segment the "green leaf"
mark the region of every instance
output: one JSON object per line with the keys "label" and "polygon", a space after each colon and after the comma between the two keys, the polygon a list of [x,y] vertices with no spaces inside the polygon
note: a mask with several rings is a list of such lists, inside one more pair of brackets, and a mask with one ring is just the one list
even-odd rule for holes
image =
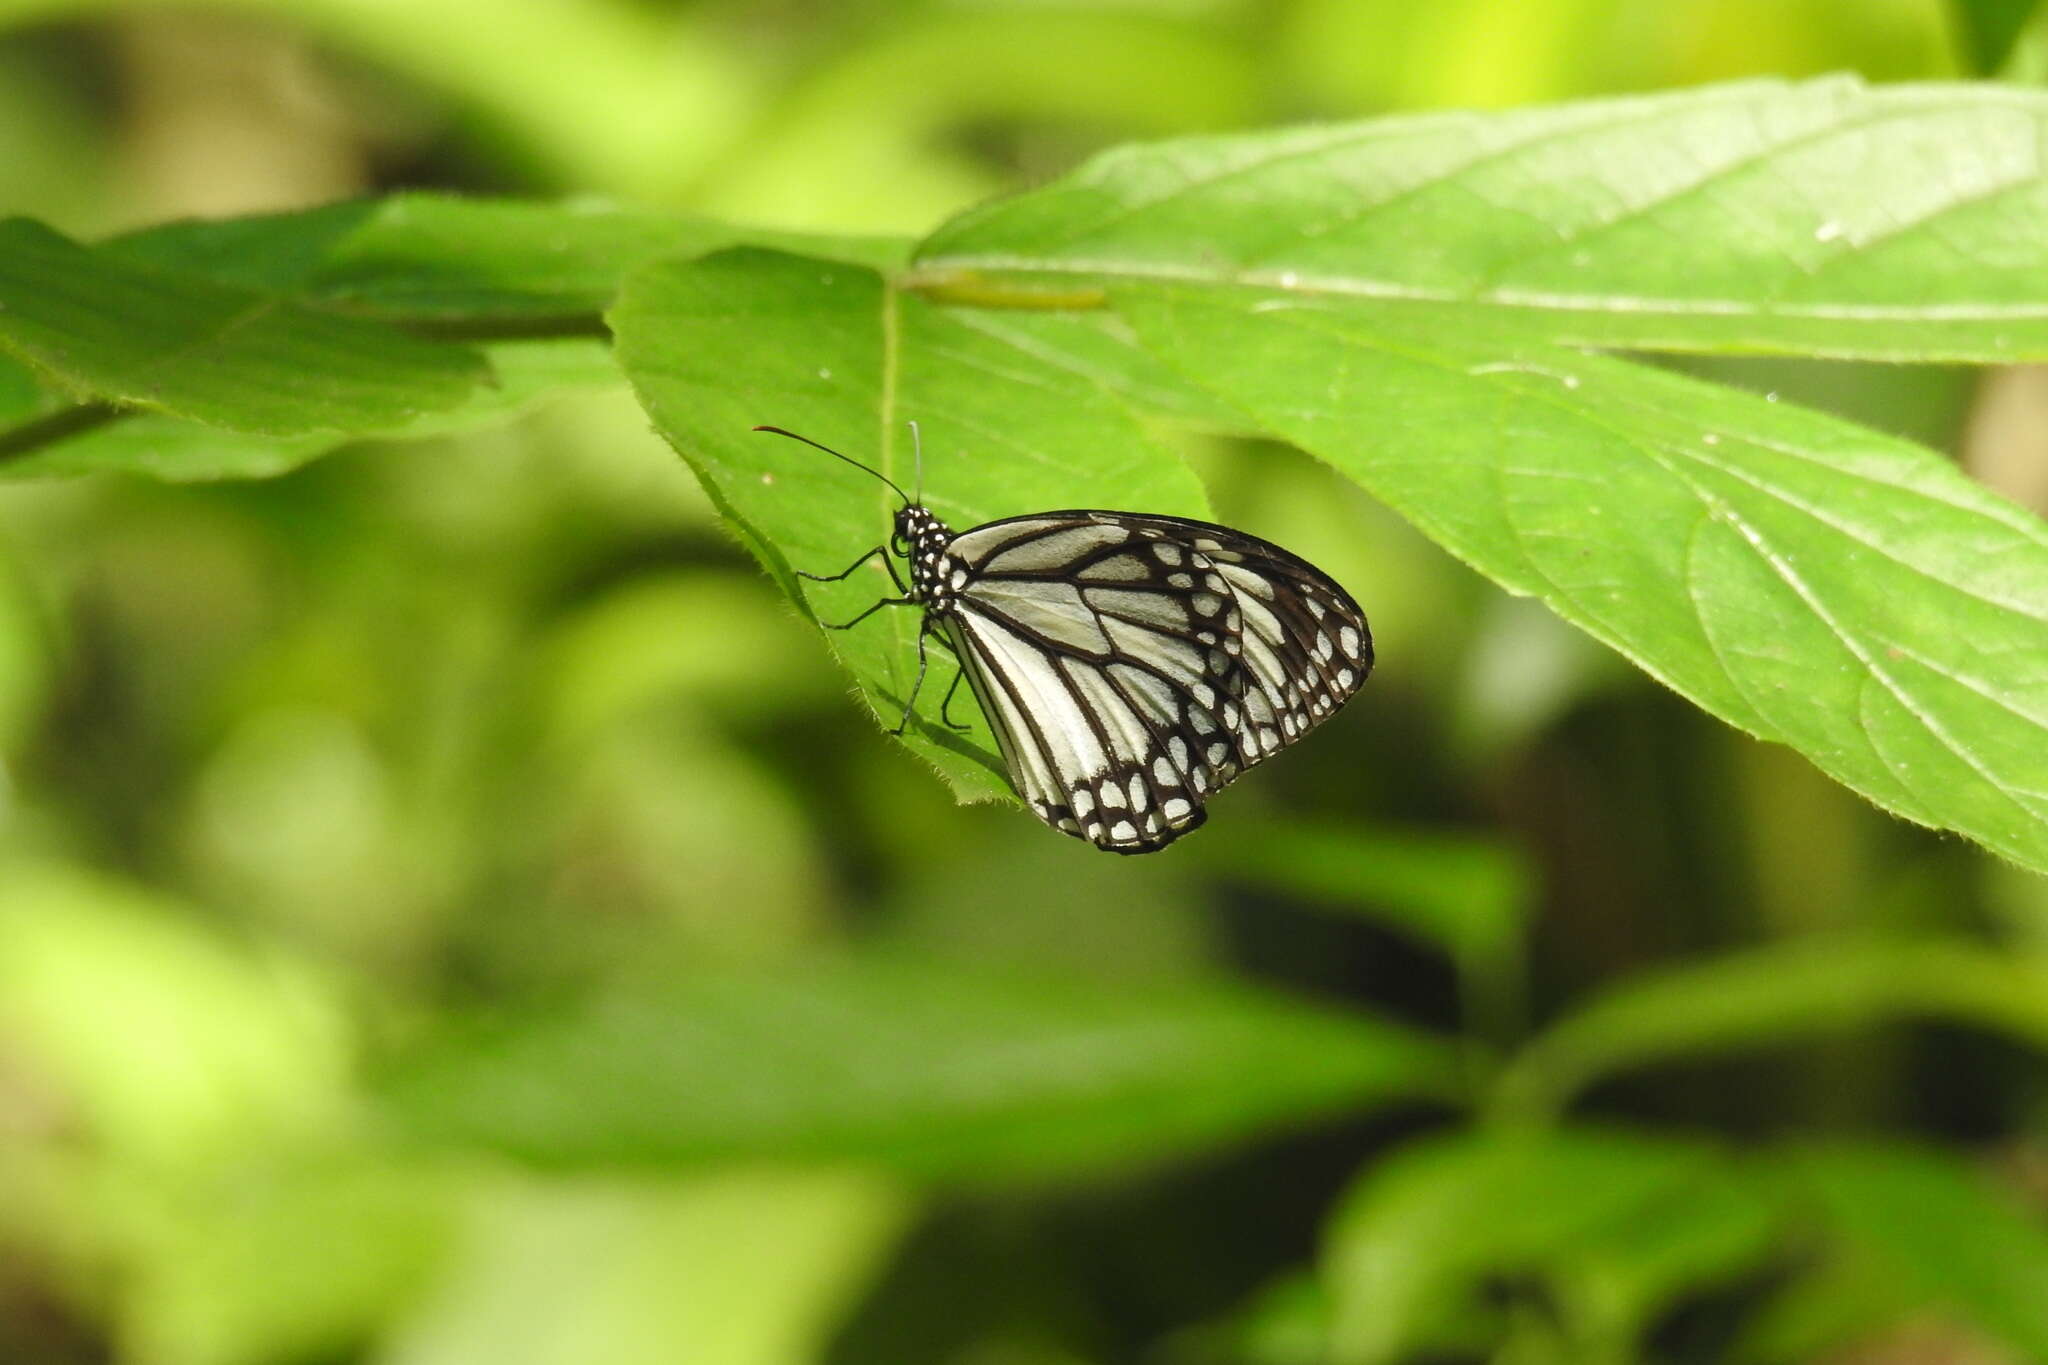
{"label": "green leaf", "polygon": [[1633,1349],[1671,1307],[1685,1297],[1723,1285],[1755,1269],[1773,1253],[1784,1217],[1773,1192],[1744,1169],[1719,1164],[1643,1208],[1638,1215],[1621,1218],[1561,1252],[1552,1274],[1556,1294],[1580,1335],[1619,1348],[1612,1358],[1633,1359],[1641,1353]]}
{"label": "green leaf", "polygon": [[1417,828],[1397,830],[1297,820],[1246,820],[1215,832],[1202,847],[1220,875],[1272,887],[1378,922],[1461,959],[1513,951],[1520,942],[1531,895],[1531,870],[1501,842]]}
{"label": "green leaf", "polygon": [[1749,82],[1639,98],[1584,102],[1486,115],[1432,114],[1125,147],[1103,155],[1054,185],[964,214],[919,247],[913,280],[937,291],[1007,280],[1023,296],[1045,280],[1249,285],[1290,297],[1441,305],[1478,327],[1477,315],[1514,318],[1554,339],[1610,347],[1996,361],[2048,355],[2048,187],[2038,153],[2048,119],[2048,93],[1981,85],[1864,86],[1849,78],[1803,83]]}
{"label": "green leaf", "polygon": [[[1067,507],[1123,507],[1202,517],[1206,502],[1192,473],[1150,439],[1114,392],[1046,339],[1067,332],[1060,320],[942,308],[895,290],[870,269],[756,250],[738,250],[693,261],[660,263],[630,278],[611,317],[619,359],[658,429],[683,455],[748,546],[795,596],[794,570],[833,574],[888,538],[896,497],[880,482],[814,449],[749,428],[768,423],[800,433],[874,466],[907,487],[915,480],[907,420],[922,427],[925,501],[958,530],[1002,516]],[[885,725],[899,722],[916,673],[918,622],[915,611],[889,609],[830,639]],[[907,744],[940,767],[965,798],[1005,795],[992,740],[979,717],[965,739],[939,724],[938,705],[952,668],[937,649]],[[800,597],[825,622],[843,622],[895,590],[879,562],[843,584],[806,584]]]}
{"label": "green leaf", "polygon": [[1627,981],[1569,1015],[1532,1042],[1498,1078],[1497,1103],[1514,1113],[1552,1112],[1583,1088],[1617,1072],[1676,1059],[1764,1047],[1871,1026],[1896,1018],[1929,1017],[1977,1024],[2048,1051],[2048,963],[2008,957],[1953,941],[1861,939],[1795,941]]}
{"label": "green leaf", "polygon": [[291,213],[159,225],[106,244],[124,258],[254,288],[309,297],[359,314],[406,320],[542,320],[599,311],[609,305],[627,273],[655,259],[699,254],[742,243],[787,247],[814,255],[885,267],[900,262],[908,244],[894,239],[833,237],[745,228],[689,215],[623,208],[597,201],[547,203],[403,193],[389,198],[354,200]]}
{"label": "green leaf", "polygon": [[1106,986],[875,959],[779,975],[707,976],[585,1003],[555,1015],[523,1018],[428,1051],[392,1081],[391,1107],[405,1127],[435,1139],[473,1143],[552,1165],[656,1164],[727,1159],[870,1161],[929,1175],[976,1177],[1053,1174],[1167,1158],[1329,1114],[1444,1092],[1451,1059],[1445,1046],[1383,1024],[1222,985]]}
{"label": "green leaf", "polygon": [[750,1171],[681,1180],[554,1181],[507,1189],[479,1210],[467,1254],[378,1359],[397,1365],[581,1365],[599,1361],[614,1365],[813,1365],[859,1294],[867,1288],[904,1229],[912,1208],[902,1193],[872,1175],[855,1172]]}
{"label": "green leaf", "polygon": [[1410,1147],[1372,1167],[1343,1200],[1327,1231],[1322,1270],[1335,1307],[1331,1359],[1353,1365],[1400,1360],[1471,1310],[1482,1282],[1500,1272],[1552,1271],[1576,1262],[1604,1239],[1637,1235],[1684,1204],[1702,1184],[1728,1178],[1718,1155],[1703,1145],[1596,1132],[1504,1129],[1457,1134]]}
{"label": "green leaf", "polygon": [[656,257],[700,253],[741,241],[796,245],[817,255],[887,266],[900,260],[908,245],[898,240],[835,237],[740,228],[686,215],[624,210],[592,202],[534,203],[408,194],[332,204],[290,213],[163,224],[92,248],[154,278],[172,273],[189,286],[198,276],[245,299],[248,291],[309,306],[323,319],[336,312],[484,342],[493,380],[454,406],[412,415],[368,413],[357,423],[286,431],[226,429],[182,417],[218,420],[219,413],[68,408],[0,353],[0,477],[37,477],[119,471],[178,481],[271,477],[357,439],[407,439],[454,434],[493,424],[557,392],[616,381],[620,377],[595,332],[624,275]]}
{"label": "green leaf", "polygon": [[173,482],[270,477],[285,473],[344,446],[363,440],[397,440],[461,434],[504,422],[561,393],[620,383],[621,377],[607,346],[593,338],[497,343],[484,348],[498,382],[475,389],[461,404],[387,426],[354,432],[320,431],[289,435],[265,435],[227,430],[158,413],[138,412],[28,442],[8,454],[0,432],[0,480],[109,473],[137,474]]}
{"label": "green leaf", "polygon": [[1796,1157],[1790,1165],[1795,1181],[1818,1202],[1830,1234],[1887,1275],[1901,1297],[1938,1306],[1962,1316],[2012,1347],[2022,1359],[2048,1359],[2048,1231],[2011,1196],[2004,1195],[1950,1154],[1895,1146],[1838,1144],[1815,1148]]}
{"label": "green leaf", "polygon": [[1327,460],[1511,592],[1532,595],[1710,712],[1756,736],[1791,745],[1837,779],[1897,815],[1963,833],[2025,866],[2048,871],[2048,527],[1973,483],[1931,451],[1810,412],[1631,363],[1466,329],[1398,305],[1334,307],[1225,291],[1152,289],[1121,294],[1118,306],[1150,348],[1281,436]]}
{"label": "green leaf", "polygon": [[1892,1275],[1855,1254],[1832,1254],[1800,1267],[1799,1272],[1748,1316],[1725,1355],[1731,1365],[1804,1365],[1845,1356],[1857,1344],[1880,1340],[1911,1322],[1921,1306],[1901,1296]]}
{"label": "green leaf", "polygon": [[78,401],[137,405],[239,432],[280,435],[384,428],[460,404],[489,373],[483,357],[463,347],[414,337],[380,323],[319,312],[270,295],[122,260],[115,252],[82,247],[37,223],[14,218],[0,223],[0,344]]}

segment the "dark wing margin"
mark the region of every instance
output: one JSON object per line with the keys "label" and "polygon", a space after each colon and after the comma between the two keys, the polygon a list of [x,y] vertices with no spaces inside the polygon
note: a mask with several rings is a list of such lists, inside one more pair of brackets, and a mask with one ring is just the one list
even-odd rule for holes
{"label": "dark wing margin", "polygon": [[1371,669],[1371,642],[1363,614],[1340,586],[1305,561],[1267,542],[1210,522],[1078,509],[1007,519],[965,531],[948,548],[970,571],[949,628],[975,693],[997,734],[1013,783],[1040,820],[1112,852],[1155,851],[1204,821],[1206,797],[1335,713]]}

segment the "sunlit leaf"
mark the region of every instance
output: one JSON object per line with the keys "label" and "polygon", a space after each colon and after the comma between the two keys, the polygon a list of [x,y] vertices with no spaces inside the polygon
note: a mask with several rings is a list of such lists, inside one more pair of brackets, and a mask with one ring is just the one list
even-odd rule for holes
{"label": "sunlit leaf", "polygon": [[1768,351],[1893,359],[2007,360],[2048,354],[2048,243],[2035,228],[2048,208],[2048,187],[2038,153],[2048,115],[2048,94],[1993,86],[1928,85],[1869,88],[1848,78],[1799,83],[1747,82],[1629,99],[1589,101],[1491,114],[1432,114],[1136,146],[1107,153],[1054,185],[964,214],[918,248],[915,279],[940,293],[994,277],[1025,291],[1042,283],[1158,281],[1252,286],[1284,296],[1445,306],[1457,316],[1508,315],[1554,339],[1609,347]]}
{"label": "sunlit leaf", "polygon": [[924,1174],[964,1177],[1048,1174],[1162,1160],[1339,1112],[1445,1093],[1453,1072],[1443,1046],[1392,1026],[1225,985],[1108,986],[980,972],[953,965],[869,960],[842,967],[773,975],[709,976],[610,997],[449,1041],[417,1059],[392,1082],[393,1113],[412,1131],[444,1141],[475,1143],[550,1165],[642,1165],[729,1159],[869,1160]]}
{"label": "sunlit leaf", "polygon": [[2048,870],[2048,526],[1971,482],[1931,451],[1801,409],[1626,362],[1472,330],[1398,306],[1334,308],[1216,290],[1131,290],[1119,303],[1150,347],[1279,434],[1332,463],[1509,591],[1533,595],[1710,712],[1753,734],[1793,746],[1834,777],[1897,815],[1966,834],[2022,864]]}

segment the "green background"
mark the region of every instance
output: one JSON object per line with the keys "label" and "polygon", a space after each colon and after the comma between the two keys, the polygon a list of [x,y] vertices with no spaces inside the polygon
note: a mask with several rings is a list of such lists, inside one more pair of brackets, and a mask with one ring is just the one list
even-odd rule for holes
{"label": "green background", "polygon": [[[247,0],[212,6],[0,0],[0,218],[0,302],[0,387],[0,1361],[823,1365],[1334,1365],[1383,1361],[2048,1361],[2048,891],[2041,728],[1972,677],[2040,697],[2044,391],[2038,302],[2039,100],[2048,36],[2028,3],[1919,0],[1133,0],[1128,5]],[[1341,717],[1215,801],[1210,826],[1157,857],[1108,859],[1016,810],[966,744],[882,739],[852,681],[889,722],[909,665],[907,622],[828,643],[810,622],[866,600],[852,583],[791,602],[789,569],[835,570],[878,537],[889,499],[858,473],[742,429],[773,421],[905,469],[875,410],[926,420],[933,507],[959,521],[1080,502],[1214,516],[1292,547],[1340,578],[1372,616],[1381,666]],[[1638,308],[1565,324],[1509,316],[1576,266],[1527,250],[1533,219],[1657,185],[1713,146],[1729,156],[1742,222],[1688,199],[1599,244],[1614,293],[1907,298],[1932,279],[1979,310],[1854,327],[1790,307],[1763,329]],[[1498,110],[1475,135],[1559,145],[1578,162],[1482,164],[1353,220],[1278,133],[1218,190],[1127,213],[1097,198],[1240,156],[1233,142],[1104,147],[1405,113],[1385,167],[1426,165],[1451,108]],[[1242,286],[1382,272],[1418,297],[1324,316],[1216,290],[1217,244],[1265,263]],[[1898,133],[1857,158],[1740,158],[1741,131],[1885,117]],[[1827,72],[1964,87],[1724,86],[1666,107],[1559,102]],[[545,199],[553,208],[411,196],[208,230],[151,226],[403,191]],[[1930,192],[1966,208],[1934,234],[1884,231]],[[1689,494],[1722,513],[1691,559],[1669,555]],[[1700,250],[1782,230],[1844,257]],[[1559,343],[1690,350],[1645,368]],[[1791,583],[1808,610],[1795,633],[1757,606]],[[1500,319],[1437,309],[1430,290],[1502,303]],[[1016,307],[1045,286],[1104,308]],[[74,397],[146,405],[110,421]],[[1878,711],[1857,667],[1898,685]],[[1936,267],[1964,241],[1978,274]]]}

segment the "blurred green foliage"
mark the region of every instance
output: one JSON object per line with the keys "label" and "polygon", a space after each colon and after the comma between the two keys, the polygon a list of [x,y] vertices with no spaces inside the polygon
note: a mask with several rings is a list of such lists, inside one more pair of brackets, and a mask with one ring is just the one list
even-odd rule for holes
{"label": "blurred green foliage", "polygon": [[[883,1365],[1326,1365],[1371,1361],[2048,1360],[2048,881],[1875,811],[1798,759],[1710,720],[1531,603],[1506,597],[1347,480],[1271,443],[1153,431],[1079,384],[1019,439],[1100,446],[1103,464],[1044,476],[1214,513],[1302,550],[1366,602],[1383,662],[1363,697],[1309,743],[1219,800],[1211,827],[1155,859],[1103,859],[1003,805],[967,806],[867,723],[818,634],[750,563],[591,334],[619,262],[746,242],[826,258],[861,278],[949,214],[1129,139],[1453,106],[1487,107],[1842,69],[1889,81],[2048,70],[2048,35],[2029,4],[1916,0],[1133,0],[1125,5],[241,0],[207,6],[0,0],[0,206],[116,254],[95,285],[113,295],[191,267],[218,281],[200,309],[287,287],[338,310],[225,337],[279,372],[265,423],[225,436],[176,419],[217,413],[210,365],[150,374],[160,411],[15,452],[0,492],[0,1360],[204,1365],[345,1360]],[[1684,366],[1953,450],[2040,452],[2037,431],[1985,428],[1968,373],[1758,359]],[[447,263],[445,200],[409,195],[284,217],[114,235],[188,214],[285,210],[363,190],[609,196],[573,237],[509,204],[460,272],[394,297],[371,286]],[[719,386],[744,351],[667,341],[675,423],[834,422],[836,410],[759,413]],[[878,503],[830,468],[772,549],[837,568]],[[1120,339],[1071,316],[1013,314],[993,339],[928,310],[929,344],[1130,358]],[[496,389],[321,388],[398,325],[452,383],[483,353]],[[54,391],[0,361],[0,409],[15,434],[65,415]],[[1147,407],[1204,423],[1215,402],[1163,367],[1126,376]],[[854,334],[792,293],[786,344],[810,355]],[[67,251],[43,230],[0,242],[0,283],[47,284],[25,253]],[[648,277],[714,321],[719,281],[668,266]],[[1012,472],[968,467],[939,498],[1017,497]],[[432,335],[435,312],[497,319],[491,335]],[[998,383],[926,397],[1007,412]],[[861,677],[902,664],[873,636]]]}

